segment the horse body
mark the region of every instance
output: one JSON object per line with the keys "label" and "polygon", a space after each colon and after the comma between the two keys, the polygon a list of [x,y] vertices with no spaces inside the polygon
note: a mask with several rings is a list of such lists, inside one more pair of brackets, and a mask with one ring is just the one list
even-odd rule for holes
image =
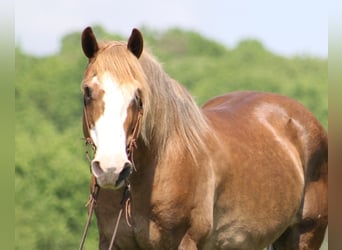
{"label": "horse body", "polygon": [[[144,104],[144,111],[141,131],[141,135],[137,140],[137,149],[134,153],[135,170],[129,177],[132,198],[131,210],[133,225],[128,227],[125,219],[121,219],[114,249],[252,249],[259,250],[272,243],[275,249],[318,249],[323,239],[327,223],[327,137],[323,128],[310,112],[297,102],[289,98],[275,94],[255,92],[237,92],[214,98],[207,102],[200,111],[186,90],[168,76],[154,58],[146,52],[142,53],[142,37],[132,34],[127,46],[120,44],[117,49],[126,49],[128,53],[133,53],[139,60],[132,61],[131,65],[138,62],[145,77],[139,84]],[[114,228],[116,217],[120,210],[121,188],[108,189],[108,182],[100,190],[95,209],[99,231],[99,249],[108,249]],[[88,74],[93,76],[98,53],[102,53],[111,46],[99,47],[92,33],[84,31],[83,48],[91,62],[84,78],[89,79]],[[133,103],[127,106],[129,110],[124,127],[129,139],[130,124],[135,120],[136,114]],[[99,169],[103,162],[92,162],[92,168],[97,175],[105,175],[107,171]],[[96,129],[96,120],[99,114],[94,115],[85,114]],[[88,81],[83,84],[95,91],[99,86]],[[138,72],[133,72],[132,83],[136,80]],[[89,112],[98,104],[87,107]]]}
{"label": "horse body", "polygon": [[[310,231],[321,230],[327,219],[327,190],[325,185],[327,180],[327,138],[325,132],[315,118],[301,105],[295,101],[280,95],[254,92],[236,92],[212,100],[204,105],[204,112],[210,120],[218,137],[226,156],[225,164],[216,167],[217,174],[220,178],[214,214],[218,214],[214,223],[214,235],[211,249],[215,249],[215,243],[226,249],[261,249],[269,243],[278,239],[282,233],[288,228],[286,239],[279,240],[277,249],[307,249],[299,248],[300,236],[299,230],[302,234],[306,230]],[[318,186],[325,194],[321,196],[315,193],[316,202],[309,201],[306,185]],[[310,215],[303,211],[303,207],[308,207],[313,211],[315,207],[321,206],[320,210]],[[303,221],[312,220],[311,228],[304,228]],[[323,237],[316,234],[308,242]],[[316,156],[320,154],[320,161],[312,162]],[[309,176],[308,172],[315,172],[316,177]],[[306,203],[302,203],[304,197]]]}

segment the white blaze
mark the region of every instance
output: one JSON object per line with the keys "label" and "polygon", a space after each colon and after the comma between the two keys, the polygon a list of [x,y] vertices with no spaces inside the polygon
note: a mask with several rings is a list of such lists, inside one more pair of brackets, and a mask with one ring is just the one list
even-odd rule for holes
{"label": "white blaze", "polygon": [[114,184],[127,161],[129,163],[126,152],[126,136],[124,128],[124,123],[126,119],[128,107],[133,97],[135,89],[132,84],[119,84],[106,72],[101,79],[102,83],[101,87],[104,91],[103,101],[104,103],[104,112],[95,123],[94,127],[90,129],[90,134],[97,148],[95,157],[93,162],[98,161],[103,172],[100,175],[96,168],[92,168],[94,175],[98,178],[99,184],[103,183],[105,185]]}

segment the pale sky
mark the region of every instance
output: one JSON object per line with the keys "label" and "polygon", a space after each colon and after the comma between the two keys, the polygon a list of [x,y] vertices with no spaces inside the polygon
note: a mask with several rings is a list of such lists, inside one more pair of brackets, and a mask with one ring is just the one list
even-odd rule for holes
{"label": "pale sky", "polygon": [[266,48],[277,54],[288,56],[308,54],[313,56],[328,57],[328,7],[326,1],[310,0],[288,0],[284,1],[266,0],[176,0],[169,1],[153,0],[60,0],[56,1],[40,0],[15,0],[15,35],[16,41],[26,52],[38,55],[44,55],[58,52],[60,40],[65,34],[76,31],[81,32],[86,26],[98,24],[104,27],[107,31],[128,36],[133,27],[140,27],[144,25],[150,28],[163,30],[172,27],[177,27],[194,30],[209,38],[222,43],[228,48],[234,48],[241,39],[252,38],[260,40]]}

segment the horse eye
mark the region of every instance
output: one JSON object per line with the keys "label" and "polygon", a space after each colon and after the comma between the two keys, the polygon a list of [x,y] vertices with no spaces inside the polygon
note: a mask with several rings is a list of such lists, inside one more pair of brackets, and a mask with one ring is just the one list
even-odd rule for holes
{"label": "horse eye", "polygon": [[87,105],[91,102],[92,98],[92,91],[90,87],[86,86],[84,89],[84,104]]}
{"label": "horse eye", "polygon": [[138,108],[141,109],[143,108],[143,105],[141,95],[141,91],[139,88],[136,92],[135,97],[135,102]]}

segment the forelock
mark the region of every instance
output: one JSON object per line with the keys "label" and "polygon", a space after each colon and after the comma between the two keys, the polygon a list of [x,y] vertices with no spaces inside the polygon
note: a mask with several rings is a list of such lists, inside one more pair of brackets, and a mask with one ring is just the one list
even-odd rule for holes
{"label": "forelock", "polygon": [[107,43],[101,43],[99,51],[95,58],[91,59],[88,66],[85,77],[91,77],[96,76],[100,77],[106,73],[106,72],[110,72],[111,76],[117,83],[122,84],[135,82],[142,85],[145,80],[145,76],[143,71],[138,61],[134,55],[127,49],[127,44],[120,42],[109,42]]}

